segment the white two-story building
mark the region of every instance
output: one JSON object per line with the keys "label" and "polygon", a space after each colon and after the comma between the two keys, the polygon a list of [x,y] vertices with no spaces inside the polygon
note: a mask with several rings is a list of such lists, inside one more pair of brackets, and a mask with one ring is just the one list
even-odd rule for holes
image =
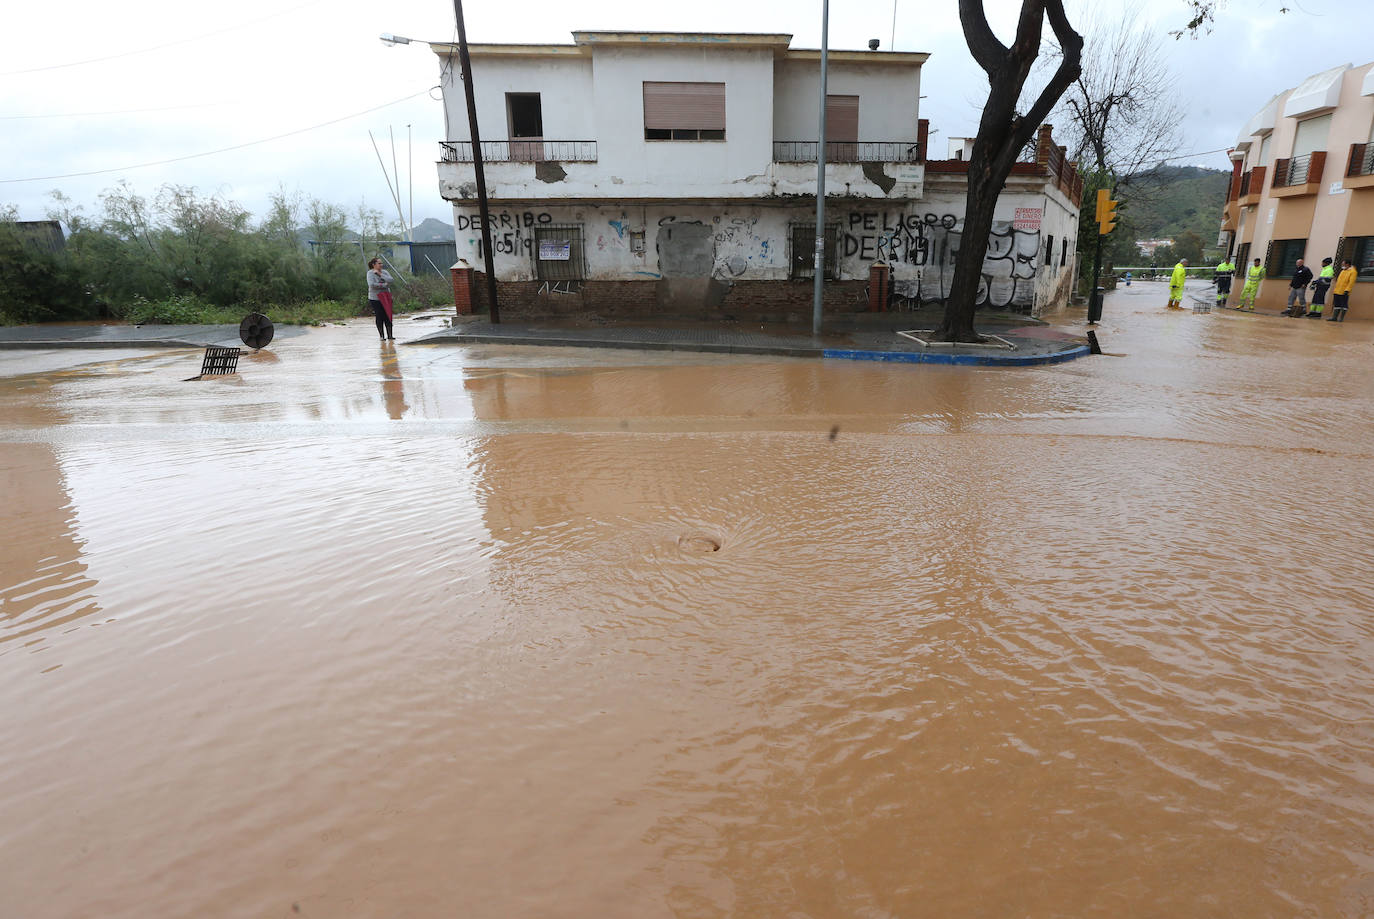
{"label": "white two-story building", "polygon": [[[790,48],[790,35],[577,32],[571,45],[471,45],[470,51],[501,309],[516,315],[591,310],[599,313],[671,316],[781,315],[810,311],[813,278],[820,52]],[[826,311],[849,312],[871,309],[867,291],[871,265],[879,260],[891,266],[895,290],[908,302],[941,299],[947,291],[961,227],[964,195],[960,161],[927,164],[925,122],[919,118],[920,72],[928,54],[832,50],[828,61],[826,179]],[[1002,197],[980,297],[990,306],[1030,313],[1067,294],[1077,222],[1076,180],[1043,130],[1039,148],[1017,170]],[[433,44],[441,60],[449,139],[438,167],[441,195],[453,203],[458,257],[480,269],[483,257],[469,121],[454,45]]]}

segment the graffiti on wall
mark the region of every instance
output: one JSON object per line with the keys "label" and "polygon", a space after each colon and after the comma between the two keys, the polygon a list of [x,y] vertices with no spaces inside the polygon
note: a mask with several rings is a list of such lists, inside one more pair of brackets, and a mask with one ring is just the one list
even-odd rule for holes
{"label": "graffiti on wall", "polygon": [[758,232],[758,217],[729,216],[714,218],[715,228],[713,258],[713,277],[724,280],[741,277],[755,261],[766,263],[769,257],[771,243],[766,237]]}
{"label": "graffiti on wall", "polygon": [[[553,223],[553,216],[548,212],[525,211],[521,212],[501,211],[488,213],[488,220],[494,253],[508,255],[529,255],[533,252],[535,227]],[[478,258],[484,258],[481,235],[481,215],[456,215],[454,224],[455,235],[464,232],[470,232],[469,244],[473,246]]]}
{"label": "graffiti on wall", "polygon": [[[858,211],[840,215],[839,256],[846,264],[845,277],[864,277],[870,263],[881,260],[894,267],[893,290],[899,303],[942,300],[948,296],[960,244],[962,221],[954,212]],[[726,214],[709,217],[667,215],[659,218],[655,245],[661,277],[711,279],[727,282],[780,267],[772,262],[786,253],[784,230],[758,216]],[[983,265],[978,305],[1029,310],[1034,305],[1036,280],[1041,260],[1041,233],[1025,220],[994,222]],[[498,211],[488,216],[495,254],[532,258],[537,228],[555,223],[555,215],[547,211]],[[629,224],[623,219],[610,219],[590,244],[618,263],[622,253],[632,249]],[[482,258],[479,215],[456,215],[455,234],[470,233],[469,243]]]}
{"label": "graffiti on wall", "polygon": [[[948,296],[961,239],[960,220],[955,214],[867,212],[851,212],[841,224],[840,256],[864,262],[883,261],[894,266],[913,266],[918,269],[916,278],[894,278],[893,289],[898,301],[942,300]],[[978,305],[999,308],[1030,308],[1034,301],[1034,281],[1038,270],[1039,230],[1021,229],[1010,222],[995,222],[990,236],[979,289]]]}
{"label": "graffiti on wall", "polygon": [[544,281],[538,290],[538,294],[547,295],[578,294],[582,292],[584,286],[582,280],[570,280]]}

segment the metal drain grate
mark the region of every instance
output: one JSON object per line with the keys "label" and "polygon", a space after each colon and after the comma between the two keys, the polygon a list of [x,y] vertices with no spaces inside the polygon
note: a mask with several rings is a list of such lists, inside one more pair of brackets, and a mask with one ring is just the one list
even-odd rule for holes
{"label": "metal drain grate", "polygon": [[201,372],[201,376],[218,375],[227,375],[237,373],[237,364],[242,350],[237,347],[230,347],[208,346],[204,355]]}

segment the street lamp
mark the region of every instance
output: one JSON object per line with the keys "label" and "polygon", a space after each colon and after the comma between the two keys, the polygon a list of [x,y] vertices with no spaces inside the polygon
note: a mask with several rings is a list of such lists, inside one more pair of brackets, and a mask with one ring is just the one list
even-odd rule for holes
{"label": "street lamp", "polygon": [[[461,0],[454,0],[455,19],[459,42],[459,57],[467,107],[480,218],[484,266],[486,271],[491,324],[500,324],[489,216],[489,208],[473,89],[470,61]],[[387,45],[410,44],[412,39],[384,32],[379,38]]]}

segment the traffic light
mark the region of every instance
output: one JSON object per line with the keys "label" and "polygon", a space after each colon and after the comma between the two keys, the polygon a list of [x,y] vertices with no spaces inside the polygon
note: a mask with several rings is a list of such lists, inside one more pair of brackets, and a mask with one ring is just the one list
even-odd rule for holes
{"label": "traffic light", "polygon": [[1099,224],[1099,231],[1102,236],[1111,232],[1116,223],[1116,210],[1119,202],[1111,199],[1109,189],[1098,189],[1097,196],[1096,218]]}

